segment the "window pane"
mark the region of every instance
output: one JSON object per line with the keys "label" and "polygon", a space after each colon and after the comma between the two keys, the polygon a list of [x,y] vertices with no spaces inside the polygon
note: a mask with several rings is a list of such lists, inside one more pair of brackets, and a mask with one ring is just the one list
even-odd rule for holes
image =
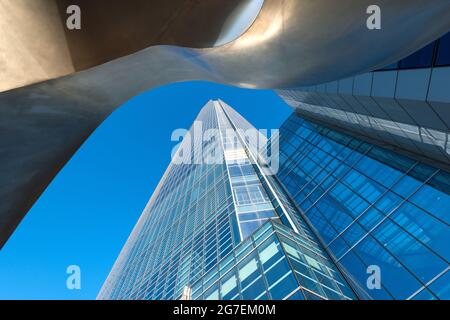
{"label": "window pane", "polygon": [[280,251],[278,245],[274,242],[272,236],[271,239],[267,239],[270,241],[266,244],[266,243],[262,245],[263,249],[259,252],[261,263],[262,263],[264,268],[266,269],[268,267],[265,265],[271,258],[280,253]]}
{"label": "window pane", "polygon": [[416,52],[402,60],[401,60],[399,64],[401,69],[415,68],[424,67],[431,67],[435,42],[433,42],[422,49]]}
{"label": "window pane", "polygon": [[447,271],[447,272],[430,285],[430,288],[436,296],[443,300],[449,300],[450,298],[450,271]]}
{"label": "window pane", "polygon": [[244,300],[264,299],[265,301],[265,295],[266,291],[264,283],[262,278],[260,275],[259,279],[243,290],[242,295]]}
{"label": "window pane", "polygon": [[378,239],[383,246],[387,249],[404,265],[412,272],[424,283],[426,283],[445,269],[448,265],[420,243],[395,224],[390,221],[386,221],[372,232],[373,236]]}
{"label": "window pane", "polygon": [[[279,273],[279,279],[275,282],[273,284],[269,284],[269,291],[271,295],[273,300],[279,300],[283,299],[297,288],[298,288],[298,285],[292,271],[288,270],[290,271],[281,276]],[[288,264],[284,258],[283,264]],[[287,267],[288,266],[282,266]]]}
{"label": "window pane", "polygon": [[436,60],[436,66],[450,65],[450,33],[447,33],[446,35],[440,38],[439,42],[437,55]]}
{"label": "window pane", "polygon": [[237,279],[234,273],[235,272],[233,272],[223,278],[221,288],[221,295],[223,300],[229,300],[233,298],[238,294]]}
{"label": "window pane", "polygon": [[293,295],[288,298],[288,300],[303,300],[305,299],[302,293],[302,290],[298,290],[298,291],[293,294]]}
{"label": "window pane", "polygon": [[407,175],[405,175],[393,188],[394,191],[405,198],[409,197],[412,193],[416,191],[423,183],[424,182],[420,182],[414,178]]}
{"label": "window pane", "polygon": [[235,189],[235,193],[238,204],[239,205],[247,205],[251,203],[250,198],[247,191],[246,187],[236,187]]}
{"label": "window pane", "polygon": [[205,300],[218,300],[219,298],[219,292],[216,284],[212,288],[208,289],[206,293],[205,294]]}
{"label": "window pane", "polygon": [[396,63],[391,64],[384,67],[376,71],[387,70],[393,70],[397,69],[398,65],[397,61]]}
{"label": "window pane", "polygon": [[268,201],[269,200],[265,197],[264,196],[264,191],[260,188],[263,188],[259,185],[250,185],[249,187],[248,185],[248,190],[250,197],[252,203],[258,203],[266,201]]}
{"label": "window pane", "polygon": [[[368,236],[354,248],[353,252],[357,254],[364,262],[364,266],[360,266],[358,270],[353,271],[357,271],[357,275],[361,288],[367,288],[366,284],[368,275],[367,272],[367,266],[374,265],[379,266],[381,270],[382,284],[396,299],[404,299],[409,298],[410,294],[418,290],[422,285],[384,248],[370,236]],[[346,255],[343,260],[348,262],[346,264],[347,267],[353,263],[354,258],[352,259]],[[379,290],[370,290],[366,289],[367,293],[377,295]]]}
{"label": "window pane", "polygon": [[424,289],[422,291],[412,298],[412,300],[434,300],[436,299],[428,290]]}
{"label": "window pane", "polygon": [[418,206],[424,209],[429,212],[433,215],[443,220],[450,225],[450,217],[449,213],[450,203],[450,196],[443,192],[431,187],[425,184],[419,191],[410,198],[410,201],[414,202]]}
{"label": "window pane", "polygon": [[251,235],[252,235],[255,230],[256,230],[266,222],[268,220],[254,220],[256,221],[244,222],[240,223],[241,230],[244,238],[245,239]]}
{"label": "window pane", "polygon": [[444,224],[418,208],[412,204],[406,203],[399,208],[391,217],[396,222],[423,243],[431,248],[448,261],[450,261],[450,248],[449,244],[450,236],[450,227]]}
{"label": "window pane", "polygon": [[265,219],[273,217],[275,217],[275,215],[274,211],[270,210],[263,210],[265,211],[253,212],[239,214],[240,221],[245,221],[261,219]]}
{"label": "window pane", "polygon": [[239,278],[241,285],[241,286],[243,290],[247,286],[253,281],[260,276],[260,273],[258,269],[258,264],[256,259],[252,253],[250,256],[245,259],[244,260],[244,261],[239,264]]}

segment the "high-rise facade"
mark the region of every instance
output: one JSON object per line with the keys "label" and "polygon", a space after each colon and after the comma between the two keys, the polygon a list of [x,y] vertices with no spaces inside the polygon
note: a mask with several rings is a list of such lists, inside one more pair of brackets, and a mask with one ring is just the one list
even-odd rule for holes
{"label": "high-rise facade", "polygon": [[[446,170],[373,143],[318,121],[304,118],[300,112],[294,112],[283,125],[275,138],[268,140],[234,110],[222,101],[210,101],[201,111],[190,131],[185,137],[117,261],[99,295],[100,299],[391,299],[450,299],[449,243],[450,235],[450,173]],[[274,170],[268,160],[274,153],[278,154],[279,166]],[[247,131],[256,132],[257,139],[251,139]]]}
{"label": "high-rise facade", "polygon": [[[449,123],[450,97],[449,83],[450,75],[450,32],[425,47],[398,62],[378,70],[327,83],[278,91],[279,95],[296,111],[281,128],[281,167],[277,177],[289,191],[300,209],[305,213],[325,244],[345,271],[351,275],[354,286],[362,298],[385,299],[450,299],[449,247],[450,235],[450,166]],[[378,290],[367,290],[365,285],[367,278],[366,269],[373,266],[380,268],[382,284]]]}
{"label": "high-rise facade", "polygon": [[[257,131],[233,109],[221,101],[210,101],[200,112],[196,121],[174,155],[172,161],[123,249],[99,295],[99,299],[277,299],[356,299],[354,291],[348,283],[348,276],[343,273],[284,189],[272,175],[266,162],[258,160],[260,146],[267,142],[265,137]],[[253,140],[246,134],[250,131],[254,133]]]}
{"label": "high-rise facade", "polygon": [[[446,171],[366,142],[321,124],[306,120],[294,112],[280,129],[280,169],[276,175],[288,191],[345,273],[350,276],[352,285],[361,299],[450,299],[450,246],[450,173]],[[368,270],[379,272],[381,285],[377,288],[367,288]]]}

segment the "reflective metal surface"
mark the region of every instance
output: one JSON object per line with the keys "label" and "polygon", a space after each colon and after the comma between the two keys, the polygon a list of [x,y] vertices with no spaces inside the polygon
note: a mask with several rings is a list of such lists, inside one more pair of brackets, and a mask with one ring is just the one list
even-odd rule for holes
{"label": "reflective metal surface", "polygon": [[226,45],[207,49],[192,49],[169,46],[155,46],[78,73],[54,80],[6,92],[0,94],[0,246],[4,243],[26,213],[53,178],[78,148],[104,119],[119,106],[132,97],[153,87],[173,82],[200,79],[250,88],[285,88],[331,81],[382,66],[409,54],[450,30],[450,2],[446,0],[427,1],[423,0],[381,0],[376,3],[382,8],[382,30],[368,30],[366,26],[366,8],[373,3],[368,0],[315,1],[285,0],[266,0],[258,17],[249,29],[238,39]]}

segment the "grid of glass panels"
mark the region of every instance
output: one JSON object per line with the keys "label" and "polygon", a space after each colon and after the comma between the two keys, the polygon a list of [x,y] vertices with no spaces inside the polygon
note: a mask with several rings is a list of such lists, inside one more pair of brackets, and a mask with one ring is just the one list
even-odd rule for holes
{"label": "grid of glass panels", "polygon": [[246,148],[241,142],[231,123],[228,119],[220,103],[216,103],[216,108],[221,134],[221,140],[223,144],[224,154],[232,189],[239,228],[242,240],[246,239],[268,219],[277,217],[272,201],[262,184],[253,165],[248,156]]}
{"label": "grid of glass panels", "polygon": [[273,221],[268,221],[249,238],[238,246],[235,250],[223,259],[220,264],[192,286],[192,299],[233,300],[264,300],[268,299],[317,300],[327,299],[340,300],[353,299],[354,295],[335,267],[318,247],[312,246],[287,227]]}
{"label": "grid of glass panels", "polygon": [[[193,292],[197,298],[246,299],[280,298],[301,299],[346,299],[353,298],[352,292],[324,250],[303,220],[298,218],[295,235],[286,214],[295,209],[287,200],[283,190],[274,184],[269,191],[269,181],[247,156],[248,151],[241,140],[237,152],[229,149],[237,140],[221,135],[221,139],[204,142],[194,135],[195,129],[191,128],[191,136],[195,141],[194,157],[207,148],[207,144],[216,148],[222,146],[224,159],[232,152],[235,161],[224,161],[220,164],[179,164],[171,163],[119,257],[98,298],[103,299],[180,299],[185,288],[196,284]],[[202,110],[196,120],[202,121],[204,129],[226,127],[236,130],[220,105],[210,102]],[[223,271],[224,265],[229,272],[231,259],[236,263],[236,274],[229,273],[221,277],[220,292],[208,287],[216,281],[218,273]],[[278,230],[278,235],[262,242],[262,235],[269,229]],[[244,231],[247,241],[242,242],[241,229],[247,223],[254,223],[250,230]],[[232,118],[245,126],[246,122],[235,112]],[[285,223],[291,228],[272,225],[272,219]],[[198,283],[206,291],[198,296]],[[182,152],[185,143],[189,143],[185,137],[178,152]],[[265,222],[267,225],[255,233]],[[235,281],[239,288],[236,294]],[[254,254],[254,259],[246,254]],[[286,202],[282,206],[280,199]],[[219,126],[218,120],[224,122]]]}
{"label": "grid of glass panels", "polygon": [[[277,176],[309,219],[325,243],[351,278],[361,297],[379,299],[450,299],[449,263],[450,257],[450,174],[446,172],[405,157],[303,119],[294,113],[280,129],[280,169]],[[369,290],[366,285],[368,277],[367,266],[378,265],[381,269],[381,289]]]}
{"label": "grid of glass panels", "polygon": [[[234,147],[238,146],[242,147],[245,143],[245,152],[243,152],[247,165],[251,163],[253,167],[252,171],[257,177],[259,181],[260,187],[262,186],[270,200],[277,217],[285,225],[293,229],[306,238],[314,239],[311,234],[309,228],[305,226],[303,220],[293,221],[292,218],[295,218],[297,212],[292,203],[286,195],[285,191],[274,177],[266,157],[270,154],[271,150],[267,154],[265,147],[268,141],[267,137],[258,131],[258,139],[247,139],[247,137],[241,137],[241,143],[235,131],[231,129],[231,134],[227,133],[234,138],[228,140],[229,146],[234,145],[229,142],[235,141]],[[255,128],[232,108],[222,101],[219,100],[216,105],[217,106],[219,121],[224,128],[237,128],[245,131],[251,129],[255,130]],[[247,229],[245,225],[247,213],[257,213],[258,223],[251,222],[248,234],[263,223],[272,214],[261,204],[256,205],[251,210],[260,212],[250,212],[243,207],[241,211],[237,206],[237,212],[242,214],[244,229]],[[230,179],[233,183],[233,170],[229,170]],[[243,175],[249,171],[240,169]],[[251,161],[248,155],[252,155]],[[318,241],[316,239],[310,241]]]}
{"label": "grid of glass panels", "polygon": [[249,236],[268,219],[277,217],[270,199],[259,180],[251,164],[248,160],[244,160],[244,161],[228,165],[233,191],[235,195],[236,208],[239,224],[242,234],[242,239],[245,239]]}
{"label": "grid of glass panels", "polygon": [[[176,299],[180,297],[184,288],[187,284],[200,278],[234,247],[240,241],[227,171],[225,164],[176,164],[172,163],[160,183],[122,252],[99,295],[99,299]],[[201,121],[205,129],[217,127],[217,121],[213,105],[210,103],[202,109],[197,119]],[[200,140],[193,146],[204,147],[206,143],[201,141],[202,137],[193,137]]]}

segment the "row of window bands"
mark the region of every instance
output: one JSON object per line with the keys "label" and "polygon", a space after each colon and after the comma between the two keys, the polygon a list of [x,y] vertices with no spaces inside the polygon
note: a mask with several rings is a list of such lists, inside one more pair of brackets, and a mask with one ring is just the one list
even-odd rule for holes
{"label": "row of window bands", "polygon": [[[160,217],[157,219],[159,223],[163,223],[171,225],[178,222],[182,222],[188,218],[192,219],[192,215],[188,216],[193,212],[187,210],[188,204],[181,203],[177,203],[169,209],[164,210],[160,208],[151,211],[158,213]],[[222,198],[211,198],[219,203],[214,203],[210,201],[206,202],[207,201],[198,202],[196,211],[205,209],[205,211],[207,207],[211,208],[208,211],[212,210],[213,208],[218,209],[225,203],[226,199],[225,198],[226,192],[225,188],[226,186],[224,180],[217,182],[215,186],[209,190],[214,195],[218,195]],[[177,219],[179,212],[182,212],[182,218]],[[172,232],[169,228],[164,233]],[[205,195],[201,200],[208,199]],[[165,212],[166,217],[162,216]],[[157,229],[161,229],[160,225]],[[210,216],[211,219],[214,216]],[[193,194],[193,191],[190,192]],[[196,200],[193,201],[196,203]]]}
{"label": "row of window bands", "polygon": [[[219,218],[218,217],[217,223],[214,223],[213,227],[214,229],[212,230],[216,231],[216,224],[220,224],[224,221],[228,221],[227,216]],[[223,256],[227,254],[231,249],[232,248],[227,248],[226,252],[222,252],[221,255]],[[211,245],[210,247],[215,248],[215,245]],[[229,225],[228,227],[226,223],[225,228],[226,226],[228,230],[229,229]],[[169,251],[171,251],[172,250],[169,246]],[[209,234],[207,233],[209,232],[205,231],[206,234]],[[219,229],[217,230],[223,229],[219,227]],[[162,255],[165,256],[165,254]],[[209,227],[208,229],[210,229]]]}
{"label": "row of window bands", "polygon": [[[246,241],[241,243],[235,250],[233,254],[225,258],[220,262],[219,267],[212,272],[207,273],[203,279],[193,285],[193,299],[222,299],[226,300],[243,299],[281,299],[285,298],[292,299],[346,299],[353,298],[353,294],[335,271],[331,269],[324,258],[309,251],[304,246],[302,250],[298,249],[300,239],[293,234],[291,230],[280,224],[271,221],[265,224]],[[300,287],[297,277],[302,277],[302,290],[296,290]]]}
{"label": "row of window bands", "polygon": [[412,54],[409,56],[395,63],[378,70],[377,71],[393,70],[404,69],[425,68],[446,66],[450,66],[450,32],[444,36]]}

